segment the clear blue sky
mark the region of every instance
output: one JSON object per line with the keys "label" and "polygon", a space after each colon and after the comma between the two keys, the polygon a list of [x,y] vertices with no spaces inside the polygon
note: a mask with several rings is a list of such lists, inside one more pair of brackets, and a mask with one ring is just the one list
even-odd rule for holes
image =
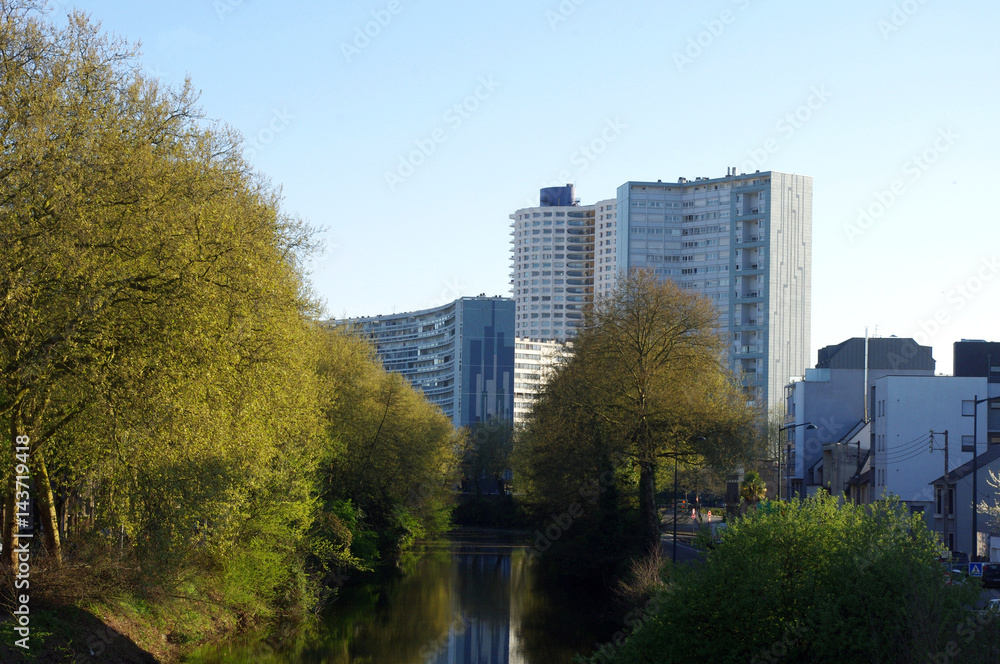
{"label": "clear blue sky", "polygon": [[[163,3],[82,0],[75,4],[112,32],[143,44],[142,66],[174,85],[190,75],[207,114],[237,128],[251,142],[253,163],[284,189],[286,210],[326,229],[327,253],[313,264],[313,285],[333,317],[417,310],[463,295],[509,294],[508,214],[537,201],[538,187],[573,181],[584,204],[611,197],[624,181],[724,176],[727,166],[808,174],[814,177],[812,351],[865,332],[914,337],[933,346],[939,370],[951,372],[951,343],[958,338],[1000,339],[1000,207],[990,203],[998,182],[1000,79],[1000,4],[983,0],[949,3],[938,0],[847,0],[832,4],[784,0],[718,0],[713,2],[568,0],[475,3],[452,0],[384,0],[348,2],[185,0]],[[50,4],[62,15],[75,3],[59,0]],[[421,143],[428,155],[409,158]],[[859,223],[859,209],[873,214]],[[600,153],[580,151],[592,143]]]}

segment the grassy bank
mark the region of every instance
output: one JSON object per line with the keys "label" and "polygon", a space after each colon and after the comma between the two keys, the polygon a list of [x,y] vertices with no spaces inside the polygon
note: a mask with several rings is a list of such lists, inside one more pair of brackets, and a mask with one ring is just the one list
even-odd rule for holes
{"label": "grassy bank", "polygon": [[133,597],[103,602],[89,603],[85,606],[70,606],[39,608],[32,611],[28,651],[12,645],[20,636],[14,633],[14,625],[10,620],[0,623],[0,662],[104,662],[169,663],[182,661],[183,656],[201,644],[236,634],[245,627],[236,613],[216,604],[166,597],[154,602]]}

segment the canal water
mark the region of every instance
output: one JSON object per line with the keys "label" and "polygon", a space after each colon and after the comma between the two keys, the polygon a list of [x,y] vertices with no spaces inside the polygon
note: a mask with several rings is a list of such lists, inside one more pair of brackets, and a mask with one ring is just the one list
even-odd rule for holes
{"label": "canal water", "polygon": [[590,654],[617,629],[609,619],[607,602],[599,588],[546,581],[537,560],[530,559],[528,543],[489,531],[461,531],[447,540],[428,544],[422,556],[408,564],[403,573],[378,581],[347,584],[313,629],[284,638],[230,643],[201,649],[187,661],[199,664],[262,663],[387,664],[570,664],[577,653]]}

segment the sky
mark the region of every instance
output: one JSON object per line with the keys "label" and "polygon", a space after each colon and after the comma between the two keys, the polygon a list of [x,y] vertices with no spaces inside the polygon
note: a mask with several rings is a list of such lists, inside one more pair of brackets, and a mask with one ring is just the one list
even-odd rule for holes
{"label": "sky", "polygon": [[309,263],[311,284],[332,318],[421,310],[467,295],[510,295],[509,214],[538,203],[538,188],[572,182],[583,205],[614,197],[618,186],[630,181],[723,176],[730,165],[744,172],[775,170],[813,176],[812,362],[819,348],[858,336],[911,336],[933,348],[939,372],[951,373],[953,342],[962,338],[1000,340],[1000,233],[990,199],[998,190],[1000,79],[1000,3],[977,0],[844,0],[835,4],[774,0],[661,1],[551,0],[476,3],[453,0],[385,0],[345,2],[242,0],[177,0],[168,3],[51,0],[54,19],[77,7],[124,40],[141,43],[141,67],[174,86],[190,76],[207,117],[225,122],[244,134],[247,158],[284,192],[284,209],[318,227],[326,249]]}

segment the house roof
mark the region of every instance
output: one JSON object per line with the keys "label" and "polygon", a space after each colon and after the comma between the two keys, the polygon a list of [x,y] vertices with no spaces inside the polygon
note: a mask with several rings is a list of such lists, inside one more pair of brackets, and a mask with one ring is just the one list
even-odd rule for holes
{"label": "house roof", "polygon": [[[1000,445],[991,445],[988,452],[978,455],[975,461],[980,469],[1000,458]],[[953,484],[958,481],[971,474],[974,461],[971,460],[948,473],[948,483]],[[945,484],[944,475],[930,482],[930,484]]]}
{"label": "house roof", "polygon": [[841,438],[839,442],[848,442],[852,438],[863,430],[867,423],[864,419],[861,419]]}

